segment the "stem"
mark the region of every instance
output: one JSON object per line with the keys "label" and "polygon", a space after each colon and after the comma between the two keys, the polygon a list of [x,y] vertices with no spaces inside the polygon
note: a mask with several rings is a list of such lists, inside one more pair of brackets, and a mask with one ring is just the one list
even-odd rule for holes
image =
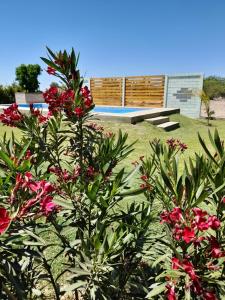
{"label": "stem", "polygon": [[[42,259],[43,257],[44,266],[48,273],[50,278],[50,280],[54,290],[56,298],[56,300],[60,300],[60,298],[58,288],[55,282],[53,275],[51,271],[51,268],[46,259],[44,256],[43,254],[43,256]],[[42,254],[44,252],[40,250],[40,247],[39,250]]]}

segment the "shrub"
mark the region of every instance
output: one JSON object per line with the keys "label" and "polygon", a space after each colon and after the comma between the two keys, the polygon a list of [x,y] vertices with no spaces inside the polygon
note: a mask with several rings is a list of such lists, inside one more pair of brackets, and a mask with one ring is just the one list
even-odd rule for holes
{"label": "shrub", "polygon": [[146,190],[146,198],[151,197],[153,193],[161,204],[163,210],[160,215],[160,219],[165,231],[164,237],[160,240],[155,252],[162,257],[154,257],[163,269],[161,275],[155,277],[155,282],[152,286],[152,291],[148,294],[149,299],[163,291],[169,299],[223,299],[225,293],[224,286],[225,242],[224,233],[225,183],[225,166],[224,162],[225,156],[224,142],[220,140],[217,130],[213,137],[209,131],[209,137],[215,153],[209,151],[209,146],[199,137],[205,156],[196,154],[194,159],[189,159],[181,170],[179,160],[179,153],[184,151],[186,145],[173,139],[168,140],[166,147],[159,141],[152,141],[151,146],[153,154],[149,160],[144,161],[141,169],[147,186],[151,186],[151,191]]}
{"label": "shrub", "polygon": [[9,104],[15,102],[15,92],[20,91],[20,88],[15,84],[11,84],[13,85],[6,86],[0,85],[0,104]]}
{"label": "shrub", "polygon": [[[134,163],[134,169],[129,173],[118,164],[132,152],[133,145],[127,144],[127,134],[119,131],[117,135],[107,132],[98,124],[93,123],[92,110],[94,106],[90,92],[84,85],[77,68],[78,60],[73,49],[70,53],[64,52],[55,53],[48,49],[49,59],[41,58],[48,66],[48,73],[57,77],[63,82],[63,88],[51,87],[43,93],[49,112],[45,114],[31,105],[29,114],[22,114],[15,103],[4,110],[0,117],[1,122],[6,125],[18,127],[24,134],[19,144],[13,135],[9,140],[5,136],[0,146],[1,195],[0,218],[0,258],[2,262],[0,269],[0,291],[1,299],[31,299],[47,297],[58,300],[70,293],[71,299],[110,299],[114,300],[151,299],[221,299],[224,295],[224,251],[225,167],[225,147],[216,130],[214,136],[209,135],[215,153],[209,151],[205,142],[199,137],[205,155],[197,155],[181,166],[178,159],[188,146],[175,139],[168,140],[166,145],[157,140],[151,142],[151,156]],[[140,176],[140,187],[134,188],[132,178]],[[139,199],[139,194],[144,194],[147,199]]]}

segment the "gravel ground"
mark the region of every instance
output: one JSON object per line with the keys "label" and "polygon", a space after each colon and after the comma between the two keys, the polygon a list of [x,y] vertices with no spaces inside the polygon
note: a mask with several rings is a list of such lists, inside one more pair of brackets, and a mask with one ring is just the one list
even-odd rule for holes
{"label": "gravel ground", "polygon": [[[210,106],[211,110],[212,110],[216,113],[212,116],[219,119],[225,119],[225,99],[221,100],[211,100],[210,102]],[[201,110],[201,116],[204,117],[206,116],[205,109],[204,110],[204,105],[202,105]]]}

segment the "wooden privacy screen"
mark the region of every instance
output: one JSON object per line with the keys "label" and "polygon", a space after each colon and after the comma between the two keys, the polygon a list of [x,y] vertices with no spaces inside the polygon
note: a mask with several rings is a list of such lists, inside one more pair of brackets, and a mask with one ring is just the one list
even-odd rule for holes
{"label": "wooden privacy screen", "polygon": [[125,103],[127,106],[146,107],[163,107],[164,91],[164,86],[165,76],[138,76],[136,77],[126,77],[125,82]]}
{"label": "wooden privacy screen", "polygon": [[136,76],[121,78],[123,77],[107,78],[90,78],[90,87],[93,98],[95,104],[100,105],[116,105],[120,106],[122,105],[138,107],[163,107],[164,91],[164,86],[165,76],[162,75],[158,76]]}
{"label": "wooden privacy screen", "polygon": [[121,106],[122,92],[122,78],[118,77],[114,78],[91,78],[90,83],[90,88],[93,99],[95,104],[100,105],[102,105]]}

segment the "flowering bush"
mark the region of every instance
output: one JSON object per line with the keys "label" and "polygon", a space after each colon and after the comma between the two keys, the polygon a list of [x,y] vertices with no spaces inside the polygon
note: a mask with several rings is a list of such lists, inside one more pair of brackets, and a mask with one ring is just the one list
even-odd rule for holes
{"label": "flowering bush", "polygon": [[[48,58],[42,58],[47,65],[47,72],[52,76],[58,77],[63,83],[63,87],[51,87],[42,94],[48,106],[48,112],[41,111],[31,104],[29,113],[25,114],[21,112],[16,104],[4,109],[0,116],[1,122],[5,125],[19,128],[24,136],[19,143],[13,134],[9,140],[5,135],[0,145],[1,198],[0,213],[0,299],[33,299],[48,298],[60,300],[69,295],[71,299],[103,299],[122,300],[151,298],[162,299],[221,299],[224,295],[224,268],[225,252],[224,248],[225,168],[225,155],[224,146],[216,130],[214,137],[210,134],[210,139],[216,152],[212,154],[200,136],[199,140],[206,154],[191,159],[180,167],[179,156],[187,149],[187,145],[178,140],[170,139],[165,145],[158,140],[151,141],[152,155],[147,159],[141,156],[139,161],[133,163],[134,167],[130,174],[118,164],[131,153],[133,145],[127,145],[127,135],[119,131],[117,135],[104,131],[103,127],[93,122],[92,110],[94,105],[89,89],[83,85],[83,81],[77,68],[78,60],[73,49],[71,53],[63,52],[55,53],[48,49]],[[132,178],[140,174],[139,188],[132,188]],[[140,201],[139,194],[145,194],[146,201]]]}
{"label": "flowering bush", "polygon": [[[141,170],[147,182],[151,187],[152,192],[146,189],[145,194],[148,199],[153,192],[164,208],[160,215],[161,223],[165,225],[166,234],[159,242],[165,254],[163,258],[167,258],[163,265],[161,262],[162,274],[155,278],[156,282],[152,285],[152,289],[148,295],[150,299],[155,295],[164,292],[166,299],[221,299],[224,295],[224,268],[225,264],[224,213],[225,175],[224,162],[225,154],[223,142],[220,139],[216,130],[214,137],[209,132],[209,136],[216,153],[211,155],[203,139],[199,136],[199,140],[207,156],[195,155],[195,160],[191,160],[183,166],[181,174],[178,157],[179,153],[184,151],[188,147],[180,142],[173,139],[167,141],[167,146],[165,146],[159,141],[155,141],[151,143],[153,153],[150,159],[143,162]],[[164,277],[164,283],[160,283]]]}
{"label": "flowering bush", "polygon": [[[73,299],[103,299],[115,297],[115,299],[130,298],[147,294],[142,285],[142,253],[148,234],[148,226],[151,221],[149,206],[133,203],[124,209],[118,204],[126,197],[143,193],[142,189],[131,190],[129,184],[133,175],[137,173],[138,167],[130,174],[119,168],[115,169],[120,161],[127,157],[132,150],[132,145],[126,145],[127,135],[121,132],[117,135],[105,132],[103,128],[92,121],[91,111],[94,107],[90,91],[84,85],[76,66],[78,62],[73,49],[69,55],[66,51],[54,53],[48,48],[49,58],[42,58],[48,65],[46,72],[61,79],[66,88],[51,87],[42,94],[48,106],[47,114],[31,105],[29,114],[22,114],[16,104],[4,110],[0,117],[3,124],[21,129],[23,133],[23,140],[19,144],[13,136],[11,140],[4,138],[0,155],[1,163],[5,169],[5,178],[8,188],[5,193],[0,216],[1,236],[3,243],[17,230],[18,234],[17,244],[11,243],[11,252],[15,248],[20,249],[21,257],[16,265],[22,277],[26,268],[19,262],[26,260],[29,267],[27,271],[30,276],[24,276],[23,285],[20,277],[15,285],[8,276],[2,275],[4,286],[1,293],[7,298],[7,292],[19,299],[33,298],[46,292],[44,280],[50,282],[52,289],[52,298],[59,299],[66,293],[71,293]],[[62,262],[56,274],[54,270],[54,263],[58,258]],[[28,264],[26,246],[33,254]],[[47,232],[51,235],[51,240],[45,238]],[[11,182],[6,176],[11,173]]]}

